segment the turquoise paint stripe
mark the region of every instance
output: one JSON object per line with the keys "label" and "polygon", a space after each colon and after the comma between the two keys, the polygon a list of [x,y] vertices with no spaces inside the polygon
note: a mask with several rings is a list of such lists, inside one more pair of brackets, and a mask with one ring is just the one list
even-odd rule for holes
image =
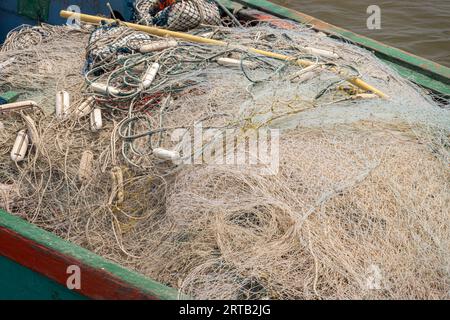
{"label": "turquoise paint stripe", "polygon": [[[168,287],[142,275],[127,269],[115,263],[109,261],[85,249],[61,239],[55,235],[33,225],[0,209],[0,226],[4,227],[17,233],[24,237],[44,246],[76,259],[89,266],[98,269],[102,269],[112,274],[131,286],[139,289],[148,294],[156,297],[162,300],[176,300],[178,297],[178,290]],[[185,299],[188,297],[182,296],[181,298]]]}
{"label": "turquoise paint stripe", "polygon": [[11,260],[0,256],[0,300],[87,300],[87,298],[75,292],[71,291],[58,283]]}

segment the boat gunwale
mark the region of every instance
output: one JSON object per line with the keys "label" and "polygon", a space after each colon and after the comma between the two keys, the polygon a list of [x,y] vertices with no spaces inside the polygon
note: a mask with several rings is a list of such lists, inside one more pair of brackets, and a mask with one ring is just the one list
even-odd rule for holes
{"label": "boat gunwale", "polygon": [[121,266],[75,244],[69,242],[47,231],[5,211],[0,208],[0,255],[43,275],[66,287],[68,276],[67,267],[75,265],[81,268],[81,277],[88,280],[82,281],[81,288],[75,291],[86,297],[96,299],[124,299],[175,300],[186,297],[180,296],[177,290],[164,285],[150,278]]}

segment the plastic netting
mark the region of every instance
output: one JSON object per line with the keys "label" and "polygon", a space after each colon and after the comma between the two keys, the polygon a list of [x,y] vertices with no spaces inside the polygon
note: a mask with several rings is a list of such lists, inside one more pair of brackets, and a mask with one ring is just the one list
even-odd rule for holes
{"label": "plastic netting", "polygon": [[220,25],[221,21],[220,12],[214,1],[204,0],[189,0],[177,1],[155,0],[137,0],[135,4],[136,20],[144,24],[160,26],[171,30],[184,31],[192,29],[197,27],[201,24],[214,25]]}

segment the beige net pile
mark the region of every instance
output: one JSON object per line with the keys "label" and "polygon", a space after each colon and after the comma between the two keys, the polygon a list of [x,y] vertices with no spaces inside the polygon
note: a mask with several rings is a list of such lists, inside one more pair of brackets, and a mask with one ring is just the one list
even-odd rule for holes
{"label": "beige net pile", "polygon": [[[339,134],[335,131],[301,130],[286,134],[283,139],[282,164],[278,177],[266,178],[237,171],[206,168],[199,170],[191,170],[180,176],[169,196],[168,216],[175,225],[174,243],[178,243],[179,251],[166,257],[175,272],[180,272],[179,266],[187,263],[186,277],[181,285],[186,292],[202,298],[267,298],[274,299],[333,298],[337,299],[374,298],[446,298],[448,293],[448,173],[443,165],[411,137],[395,131],[380,130],[369,126],[356,133],[348,128],[339,128]],[[192,261],[193,267],[185,261]]]}
{"label": "beige net pile", "polygon": [[[245,29],[214,28],[216,37],[235,43],[249,45],[307,58],[301,48],[308,45],[336,52],[341,58],[325,59],[312,55],[320,63],[333,64],[354,72],[389,95],[391,99],[355,98],[360,92],[327,68],[315,70],[307,79],[298,74],[300,67],[235,50],[188,44],[144,56],[134,53],[107,68],[106,73],[95,76],[93,71],[83,78],[80,72],[84,51],[62,76],[45,75],[76,97],[72,106],[77,107],[87,95],[95,97],[97,106],[103,110],[104,128],[97,132],[90,132],[88,118],[57,120],[52,114],[32,113],[39,135],[24,163],[12,163],[9,154],[16,132],[26,125],[19,113],[2,116],[4,127],[0,132],[0,205],[9,211],[92,251],[173,287],[194,298],[217,299],[444,299],[450,296],[450,240],[449,143],[450,115],[420,89],[403,79],[369,53],[348,44],[317,36],[314,32],[299,26],[293,30],[282,30],[263,25]],[[254,166],[190,165],[158,160],[152,152],[154,146],[172,150],[178,145],[170,139],[173,130],[185,127],[190,134],[199,121],[206,127],[230,130],[239,139],[254,128],[281,128],[278,174],[264,176]],[[119,88],[135,88],[126,96],[115,97],[92,93],[88,84],[99,79]],[[151,88],[144,90],[133,82],[144,68],[157,61],[163,66]],[[241,68],[224,67],[215,62],[215,57],[242,57]],[[30,60],[35,62],[38,55],[55,49],[51,40],[23,51],[37,53]],[[9,75],[0,85],[22,86],[23,77]],[[94,156],[90,166],[80,176],[80,161],[89,152]],[[222,144],[216,137],[204,138],[201,147]],[[57,89],[36,83],[36,95]],[[74,53],[59,50],[57,54],[69,61]],[[73,83],[60,82],[68,74],[77,74]],[[75,35],[77,47],[86,39],[83,33]],[[1,62],[14,51],[7,50],[0,54]],[[245,60],[256,64],[255,68],[243,68]],[[50,110],[52,103],[48,100],[43,109]],[[23,65],[22,72],[32,72]]]}

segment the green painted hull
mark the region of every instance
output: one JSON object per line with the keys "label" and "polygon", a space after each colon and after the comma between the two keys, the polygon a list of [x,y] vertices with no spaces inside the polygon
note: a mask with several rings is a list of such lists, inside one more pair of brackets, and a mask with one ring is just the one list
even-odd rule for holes
{"label": "green painted hull", "polygon": [[[0,298],[54,299],[52,298],[71,299],[87,298],[98,299],[135,299],[174,300],[179,298],[177,290],[173,289],[103,258],[89,251],[60,238],[55,235],[33,225],[0,209]],[[81,271],[81,289],[72,291],[66,288],[66,284],[71,274],[67,274],[69,266],[78,266]]]}

